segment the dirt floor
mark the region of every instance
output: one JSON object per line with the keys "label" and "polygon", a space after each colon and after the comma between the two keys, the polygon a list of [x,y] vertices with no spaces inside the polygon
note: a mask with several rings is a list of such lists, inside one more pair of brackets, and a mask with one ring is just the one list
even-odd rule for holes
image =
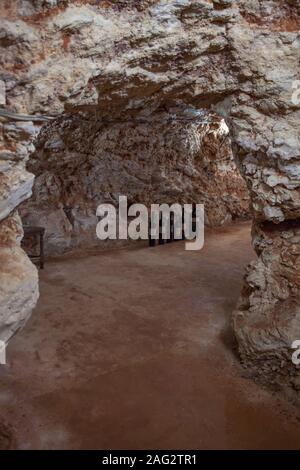
{"label": "dirt floor", "polygon": [[234,344],[230,327],[230,316],[238,297],[245,264],[254,257],[250,244],[250,227],[248,222],[213,231],[206,231],[205,248],[199,252],[184,251],[184,241],[153,248],[143,247],[108,252],[86,257],[75,257],[48,262],[41,274],[41,295],[37,308],[24,329],[10,343],[8,349],[8,366],[0,366],[0,447],[23,449],[212,449],[274,449],[279,448],[300,449],[300,410],[251,381],[240,366],[234,351]]}

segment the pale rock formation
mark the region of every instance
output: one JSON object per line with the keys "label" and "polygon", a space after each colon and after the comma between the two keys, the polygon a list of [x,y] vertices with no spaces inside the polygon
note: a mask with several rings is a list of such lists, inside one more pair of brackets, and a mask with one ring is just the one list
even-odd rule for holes
{"label": "pale rock formation", "polygon": [[253,262],[247,269],[245,283],[239,305],[239,309],[235,316],[235,330],[244,363],[250,366],[265,381],[274,382],[289,383],[300,389],[298,369],[291,361],[291,344],[300,337],[300,308],[298,304],[300,284],[300,231],[299,220],[292,222],[284,222],[277,225],[267,222],[256,224],[253,231],[253,243],[259,257],[257,262]]}
{"label": "pale rock formation", "polygon": [[259,259],[248,267],[241,298],[237,310],[234,314],[234,328],[241,356],[245,364],[250,367],[255,375],[268,382],[296,385],[299,380],[299,368],[291,362],[293,340],[300,339],[299,280],[300,240],[299,236],[300,184],[300,144],[299,137],[300,101],[297,105],[292,101],[293,85],[299,73],[300,49],[299,22],[299,2],[260,2],[260,9],[255,10],[253,2],[245,6],[244,16],[249,23],[247,29],[236,23],[230,31],[233,54],[240,73],[245,81],[235,98],[231,113],[234,149],[249,187],[254,215],[253,243]]}
{"label": "pale rock formation", "polygon": [[[234,326],[241,356],[254,373],[263,371],[266,377],[280,383],[297,374],[297,369],[289,359],[291,339],[297,339],[299,321],[299,196],[299,128],[300,104],[292,100],[293,86],[299,77],[300,41],[299,35],[300,15],[300,0],[200,0],[107,0],[100,2],[96,0],[18,0],[14,2],[2,2],[0,8],[5,21],[1,23],[0,36],[1,57],[0,96],[7,109],[23,114],[48,114],[57,116],[57,121],[49,125],[55,129],[60,124],[74,126],[65,150],[71,165],[75,165],[83,149],[72,152],[72,139],[76,148],[79,134],[85,133],[95,145],[104,136],[103,122],[116,119],[126,123],[133,119],[150,119],[158,113],[180,103],[186,107],[191,105],[198,109],[207,108],[224,117],[230,126],[234,155],[249,188],[254,217],[254,244],[259,258],[248,268],[240,305],[234,315]],[[18,164],[15,159],[31,151],[26,144],[31,138],[20,140],[17,136],[4,145],[5,158],[1,160],[2,174]],[[40,141],[58,146],[57,155],[62,155],[61,144],[48,136],[45,128]],[[44,156],[51,150],[37,149],[36,155]],[[63,187],[59,184],[52,195],[54,200]],[[107,132],[112,134],[118,130],[114,123]],[[99,120],[99,135],[92,135],[96,125]],[[50,169],[49,177],[54,189],[53,170]],[[63,142],[66,137],[62,129],[58,133]],[[51,151],[57,169],[55,148]],[[130,134],[129,124],[124,124],[124,130]],[[89,129],[80,130],[79,121]],[[71,240],[73,227],[68,226]],[[82,161],[88,162],[86,152]]]}
{"label": "pale rock formation", "polygon": [[30,315],[38,297],[38,275],[35,267],[20,247],[20,242],[23,235],[22,224],[20,219],[17,213],[13,213],[3,221],[0,226],[0,264],[1,268],[0,273],[0,337],[1,341],[7,342],[23,325]]}

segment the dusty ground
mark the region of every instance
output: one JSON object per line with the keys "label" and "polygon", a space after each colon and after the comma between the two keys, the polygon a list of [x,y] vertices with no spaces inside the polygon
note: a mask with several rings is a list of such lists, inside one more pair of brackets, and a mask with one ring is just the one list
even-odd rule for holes
{"label": "dusty ground", "polygon": [[250,241],[250,228],[248,222],[206,233],[205,248],[199,252],[185,252],[183,241],[154,248],[127,249],[80,258],[72,258],[49,262],[41,275],[41,296],[38,306],[25,329],[12,340],[8,349],[8,366],[0,366],[0,448],[37,449],[75,449],[92,448],[105,449],[166,448],[199,449],[300,448],[300,411],[260,387],[246,377],[235,356],[230,328],[230,315],[239,294],[244,265],[253,257]]}

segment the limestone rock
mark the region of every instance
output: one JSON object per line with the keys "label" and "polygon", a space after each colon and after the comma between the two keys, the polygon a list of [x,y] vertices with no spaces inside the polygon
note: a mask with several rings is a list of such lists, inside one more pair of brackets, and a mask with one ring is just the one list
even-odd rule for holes
{"label": "limestone rock", "polygon": [[287,221],[275,226],[270,221],[255,225],[253,231],[255,248],[259,257],[257,261],[248,266],[241,298],[237,310],[234,314],[234,328],[243,362],[258,376],[263,373],[262,379],[266,382],[289,383],[291,386],[300,374],[300,368],[293,364],[291,359],[293,351],[292,343],[300,338],[300,229],[298,221]]}
{"label": "limestone rock", "polygon": [[78,31],[82,29],[82,28],[86,26],[90,26],[93,22],[93,16],[78,10],[77,8],[70,8],[60,15],[55,22],[55,24],[59,30],[65,31],[69,33],[73,33]]}
{"label": "limestone rock", "polygon": [[0,273],[0,340],[6,342],[23,326],[30,315],[36,303],[38,296],[38,277],[37,270],[20,247],[20,241],[23,235],[21,222],[17,214],[13,214],[0,223],[0,264],[1,268]]}
{"label": "limestone rock", "polygon": [[34,175],[30,173],[19,167],[8,170],[4,173],[0,174],[0,221],[7,217],[20,203],[31,196],[33,183]]}

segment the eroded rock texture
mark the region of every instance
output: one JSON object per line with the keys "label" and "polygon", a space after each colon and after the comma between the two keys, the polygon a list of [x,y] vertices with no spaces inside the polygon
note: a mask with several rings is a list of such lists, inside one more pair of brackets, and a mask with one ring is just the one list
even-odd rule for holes
{"label": "eroded rock texture", "polygon": [[[292,86],[299,73],[300,46],[298,29],[299,19],[299,2],[261,2],[261,9],[254,14],[250,10],[243,15],[249,22],[249,28],[241,30],[241,25],[234,26],[231,31],[233,54],[237,59],[239,70],[245,81],[235,98],[231,113],[235,154],[241,163],[250,191],[254,215],[253,242],[259,260],[248,267],[241,299],[237,310],[234,315],[234,326],[241,356],[245,364],[251,367],[264,380],[280,383],[297,383],[299,372],[291,360],[291,343],[300,336],[299,285],[299,200],[300,169],[299,164],[299,105],[292,101]],[[259,16],[259,11],[269,16],[269,26]]]}
{"label": "eroded rock texture", "polygon": [[4,121],[1,125],[0,152],[0,340],[6,342],[21,328],[30,315],[38,297],[38,277],[36,269],[20,246],[23,233],[22,224],[16,209],[20,203],[31,196],[34,175],[26,170],[25,163],[29,153],[32,149],[30,139],[31,134],[27,127],[27,123],[9,124]]}
{"label": "eroded rock texture", "polygon": [[14,212],[1,222],[0,229],[0,301],[0,337],[1,341],[7,342],[23,325],[30,315],[38,297],[38,278],[37,271],[35,267],[24,252],[20,247],[20,243],[23,233],[21,221],[16,212]]}
{"label": "eroded rock texture", "polygon": [[[292,97],[294,83],[299,77],[300,41],[299,34],[300,0],[221,0],[203,1],[197,0],[99,1],[20,0],[0,3],[4,20],[1,25],[0,36],[2,73],[0,90],[5,90],[6,108],[20,113],[56,115],[56,119],[40,136],[41,145],[34,156],[41,156],[40,163],[32,162],[38,171],[37,192],[33,204],[39,201],[42,209],[47,191],[51,187],[52,208],[66,185],[54,182],[60,165],[78,165],[83,150],[77,141],[82,134],[93,144],[89,148],[94,152],[106,133],[108,146],[113,134],[123,129],[122,142],[127,141],[125,134],[140,137],[144,127],[139,124],[134,132],[129,125],[132,119],[152,119],[158,113],[169,112],[173,106],[204,108],[223,116],[230,126],[235,158],[249,188],[254,213],[254,243],[259,259],[248,268],[240,305],[234,315],[234,326],[242,359],[255,372],[259,370],[277,383],[298,372],[288,359],[292,335],[298,340],[299,310],[299,244],[297,226],[299,219],[299,128],[300,106]],[[19,156],[14,142],[19,142],[22,131],[18,130],[6,150],[4,165],[10,165]],[[143,165],[130,156],[127,163],[131,176],[136,177],[134,167]],[[114,143],[112,149],[121,161],[123,174],[125,152]],[[117,119],[126,124],[103,127],[103,121]],[[182,196],[191,177],[183,177],[179,187]],[[60,199],[62,207],[72,201],[72,191]],[[83,175],[87,176],[90,170],[86,166],[90,157],[83,155]],[[175,140],[188,129],[183,126],[174,132]],[[87,203],[82,198],[84,191],[80,188],[80,204]],[[150,124],[147,129],[155,134],[155,124]],[[170,171],[166,161],[163,169],[168,176]],[[49,155],[55,165],[49,169]],[[52,126],[57,138],[49,135]],[[42,174],[44,167],[48,172],[47,176]],[[5,203],[0,210],[7,211]],[[166,145],[170,138],[165,134]],[[200,171],[195,163],[193,170]],[[18,201],[21,190],[15,195]]]}

